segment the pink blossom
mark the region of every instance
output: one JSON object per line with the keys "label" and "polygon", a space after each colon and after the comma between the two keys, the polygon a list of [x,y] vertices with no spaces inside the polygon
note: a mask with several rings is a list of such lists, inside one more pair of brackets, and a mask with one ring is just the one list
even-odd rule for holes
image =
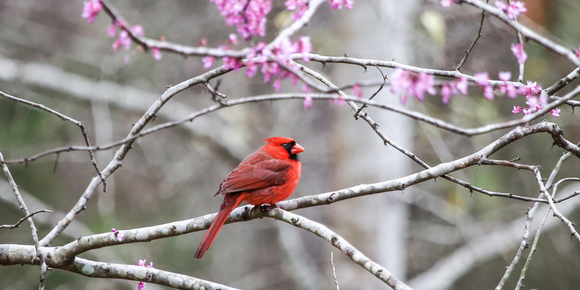
{"label": "pink blossom", "polygon": [[95,20],[98,14],[102,8],[102,3],[98,0],[92,0],[88,1],[85,1],[83,7],[82,18],[87,18],[90,24],[94,23]]}
{"label": "pink blossom", "polygon": [[266,28],[267,16],[271,10],[271,0],[213,0],[217,9],[225,19],[227,26],[236,26],[239,34],[246,40],[255,35],[264,37],[266,33]]}
{"label": "pink blossom", "polygon": [[442,101],[444,104],[448,104],[449,102],[452,91],[449,85],[443,85],[441,89]]}
{"label": "pink blossom", "polygon": [[[141,259],[138,261],[138,265],[142,267],[150,268],[154,268],[153,266],[153,262],[149,262],[151,263],[149,265],[145,265],[146,261],[146,259]],[[141,281],[138,285],[138,290],[142,290],[142,289],[146,288],[146,283]]]}
{"label": "pink blossom", "polygon": [[526,86],[520,86],[519,89],[519,93],[526,96],[528,98],[532,96],[536,96],[540,94],[542,89],[540,85],[539,87],[536,82],[528,81]]}
{"label": "pink blossom", "polygon": [[289,11],[293,11],[293,10],[297,9],[299,1],[295,0],[287,0],[285,3],[285,5]]}
{"label": "pink blossom", "polygon": [[424,101],[424,93],[426,92],[432,95],[436,95],[436,90],[434,86],[434,76],[421,72],[419,75],[417,80],[415,84],[414,92],[417,97],[420,101]]}
{"label": "pink blossom", "polygon": [[462,76],[457,83],[457,86],[456,86],[460,93],[461,93],[464,95],[466,95],[468,92],[468,81],[467,77],[463,76]]}
{"label": "pink blossom", "polygon": [[494,90],[492,86],[485,86],[484,89],[484,97],[489,100],[493,100],[494,96]]}
{"label": "pink blossom", "polygon": [[391,82],[391,91],[394,93],[399,93],[401,103],[405,104],[409,96],[416,96],[420,101],[424,100],[424,93],[426,92],[432,95],[436,94],[436,90],[434,86],[434,79],[433,75],[430,75],[423,72],[417,75],[399,68],[396,69]]}
{"label": "pink blossom", "polygon": [[308,56],[306,55],[308,54],[312,51],[312,47],[309,36],[302,36],[304,37],[300,37],[298,44],[298,52],[301,53],[302,53],[303,57],[302,57],[304,61],[308,62],[309,60]]}
{"label": "pink blossom", "polygon": [[497,8],[505,12],[510,19],[514,19],[521,13],[523,13],[527,11],[523,2],[519,1],[512,1],[511,4],[507,5],[506,3],[500,1],[496,1],[495,4]]}
{"label": "pink blossom", "polygon": [[505,72],[501,72],[500,70],[499,75],[499,79],[504,82],[499,87],[500,91],[503,95],[507,93],[508,97],[513,98],[515,98],[517,94],[517,90],[513,84],[509,82],[511,78],[511,72],[507,71]]}
{"label": "pink blossom", "polygon": [[330,0],[330,4],[332,9],[336,9],[340,10],[344,7],[343,6],[347,8],[348,9],[353,9],[354,0]]}
{"label": "pink blossom", "polygon": [[280,61],[285,62],[289,61],[290,59],[291,54],[296,52],[297,50],[297,45],[295,45],[291,42],[289,38],[286,37],[282,39],[275,45],[274,53],[278,58]]}
{"label": "pink blossom", "polygon": [[524,63],[527,59],[527,55],[524,50],[523,44],[512,44],[511,46],[511,50],[518,60],[518,63]]}
{"label": "pink blossom", "polygon": [[521,112],[524,108],[523,108],[519,106],[514,106],[512,112],[512,113],[516,114]]}
{"label": "pink blossom", "polygon": [[224,67],[224,69],[228,70],[229,69],[233,69],[235,73],[239,68],[243,67],[242,66],[242,62],[240,59],[229,57],[225,56],[227,57],[223,57]]}
{"label": "pink blossom", "polygon": [[153,57],[157,60],[161,60],[162,56],[161,52],[159,48],[153,48],[151,49]]}
{"label": "pink blossom", "polygon": [[477,73],[474,75],[475,81],[475,82],[481,86],[485,86],[484,87],[489,85],[489,76],[487,72],[483,72],[481,73]]}
{"label": "pink blossom", "polygon": [[330,4],[332,9],[336,9],[341,10],[343,6],[343,2],[345,2],[342,0],[330,0]]}
{"label": "pink blossom", "polygon": [[273,87],[277,93],[278,92],[282,89],[281,88],[282,84],[281,79],[276,79],[273,84]]}
{"label": "pink blossom", "polygon": [[269,82],[272,76],[276,76],[280,75],[281,71],[280,65],[279,64],[274,62],[275,63],[264,63],[262,66],[262,72],[264,76],[264,83],[265,83]]}
{"label": "pink blossom", "polygon": [[246,76],[249,78],[251,78],[257,73],[258,69],[258,65],[254,62],[250,60],[249,59],[246,63]]}
{"label": "pink blossom", "polygon": [[445,7],[449,7],[451,4],[456,3],[457,0],[442,0],[441,3],[442,6]]}
{"label": "pink blossom", "polygon": [[203,38],[200,40],[200,44],[202,47],[206,47],[208,46],[207,39]]}
{"label": "pink blossom", "polygon": [[107,34],[111,37],[115,37],[116,33],[116,26],[113,24],[112,24],[107,27]]}
{"label": "pink blossom", "polygon": [[230,43],[234,44],[232,45],[237,45],[239,44],[237,39],[237,35],[233,33],[232,33],[229,35],[229,39]]}
{"label": "pink blossom", "polygon": [[202,59],[204,69],[207,69],[213,66],[214,61],[214,57],[212,56],[207,56]]}
{"label": "pink blossom", "polygon": [[340,95],[336,98],[331,99],[331,102],[336,105],[340,106],[344,106],[346,103],[346,102]]}
{"label": "pink blossom", "polygon": [[311,108],[312,104],[313,100],[312,102],[312,98],[309,94],[308,96],[306,96],[303,102],[303,105],[306,110],[309,110]]}
{"label": "pink blossom", "polygon": [[553,109],[551,110],[551,114],[555,117],[560,117],[559,113],[562,111],[558,108]]}
{"label": "pink blossom", "polygon": [[359,84],[355,84],[353,87],[353,93],[360,99],[362,99],[363,96],[363,92],[361,86]]}
{"label": "pink blossom", "polygon": [[344,0],[345,7],[348,9],[352,10],[353,8],[354,0]]}
{"label": "pink blossom", "polygon": [[113,50],[117,50],[122,46],[126,49],[124,50],[129,50],[131,47],[132,41],[127,31],[124,30],[120,32],[118,38],[114,41],[113,46]]}
{"label": "pink blossom", "polygon": [[577,50],[575,52],[576,56],[580,58],[580,45]]}
{"label": "pink blossom", "polygon": [[144,34],[144,30],[142,26],[140,25],[134,25],[131,29],[131,31],[134,35],[139,36],[143,36]]}
{"label": "pink blossom", "polygon": [[311,108],[312,104],[312,97],[310,96],[311,90],[311,88],[306,84],[304,84],[302,88],[302,91],[307,94],[307,95],[303,102],[303,105],[306,110],[308,110]]}

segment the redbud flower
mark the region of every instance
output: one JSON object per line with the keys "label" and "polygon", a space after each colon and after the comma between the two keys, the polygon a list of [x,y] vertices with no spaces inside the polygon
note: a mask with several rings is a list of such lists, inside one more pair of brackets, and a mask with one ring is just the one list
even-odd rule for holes
{"label": "redbud flower", "polygon": [[143,36],[144,34],[144,30],[142,26],[140,25],[134,25],[131,29],[131,31],[134,35],[139,36]]}
{"label": "redbud flower", "polygon": [[229,40],[231,44],[232,43],[234,45],[238,45],[237,35],[233,33],[232,32],[229,36]]}
{"label": "redbud flower", "polygon": [[475,82],[481,86],[488,86],[489,82],[489,76],[487,72],[481,72],[483,73],[478,73],[474,74]]}
{"label": "redbud flower", "polygon": [[505,12],[510,19],[515,19],[515,17],[519,15],[519,14],[527,11],[523,2],[519,1],[512,1],[511,4],[507,5],[506,3],[500,1],[496,1],[495,4],[497,8]]}
{"label": "redbud flower", "polygon": [[518,63],[524,63],[527,59],[527,55],[524,50],[523,45],[524,44],[512,44],[511,46],[511,50],[518,60]]}
{"label": "redbud flower", "polygon": [[307,55],[308,54],[312,51],[312,47],[309,36],[302,36],[304,37],[300,37],[298,44],[298,52],[303,54],[303,60],[307,62],[309,61],[309,59]]}
{"label": "redbud flower", "polygon": [[560,117],[559,113],[562,111],[558,108],[553,109],[551,110],[551,114],[555,117]]}
{"label": "redbud flower", "polygon": [[157,60],[159,60],[163,57],[162,56],[161,52],[159,48],[152,48],[152,53],[153,57]]}
{"label": "redbud flower", "polygon": [[499,72],[499,79],[503,81],[503,82],[504,83],[499,86],[500,91],[503,95],[507,93],[508,97],[513,98],[515,98],[517,94],[517,91],[515,87],[512,83],[509,83],[509,82],[511,78],[511,72],[507,71],[505,72]]}
{"label": "redbud flower", "polygon": [[116,26],[113,24],[112,24],[107,27],[107,34],[111,37],[115,37],[116,33]]}
{"label": "redbud flower", "polygon": [[202,61],[204,65],[204,69],[207,69],[213,66],[214,61],[214,57],[212,56],[207,56],[203,58],[202,57]]}
{"label": "redbud flower", "polygon": [[87,18],[90,24],[94,23],[96,17],[102,8],[102,3],[98,0],[91,0],[89,1],[85,1],[83,7],[82,18]]}
{"label": "redbud flower", "polygon": [[456,3],[457,0],[442,0],[441,3],[442,6],[445,7],[449,7],[451,4]]}
{"label": "redbud flower", "polygon": [[359,84],[355,84],[353,87],[353,93],[360,99],[362,99],[363,95],[363,92],[360,85]]}
{"label": "redbud flower", "polygon": [[307,94],[306,98],[304,100],[303,105],[306,110],[308,110],[311,108],[312,104],[312,97],[309,95],[311,91],[311,88],[306,84],[304,84],[302,88],[302,91]]}

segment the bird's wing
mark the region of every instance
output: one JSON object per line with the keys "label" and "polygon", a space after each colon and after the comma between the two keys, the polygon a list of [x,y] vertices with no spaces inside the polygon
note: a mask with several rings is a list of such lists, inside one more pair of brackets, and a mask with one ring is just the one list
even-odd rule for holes
{"label": "bird's wing", "polygon": [[272,186],[284,184],[286,181],[287,174],[291,167],[291,163],[285,160],[273,159],[267,159],[252,165],[238,167],[228,175],[220,185],[220,193],[222,194],[256,190]]}

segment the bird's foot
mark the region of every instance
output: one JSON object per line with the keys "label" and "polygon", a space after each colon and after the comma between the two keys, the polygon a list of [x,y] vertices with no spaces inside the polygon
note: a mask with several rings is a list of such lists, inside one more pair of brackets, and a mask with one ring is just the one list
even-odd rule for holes
{"label": "bird's foot", "polygon": [[273,210],[274,209],[279,208],[277,204],[271,204],[273,205],[267,204],[262,204],[261,206],[260,204],[260,209],[264,212]]}

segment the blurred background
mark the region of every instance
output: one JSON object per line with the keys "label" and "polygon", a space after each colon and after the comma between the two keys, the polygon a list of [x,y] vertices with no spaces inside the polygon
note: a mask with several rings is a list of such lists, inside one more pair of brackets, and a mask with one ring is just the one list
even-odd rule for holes
{"label": "blurred background", "polygon": [[[307,150],[300,155],[304,172],[293,198],[401,177],[419,171],[420,167],[391,147],[385,147],[374,131],[362,120],[356,121],[350,108],[322,100],[305,111],[301,101],[265,102],[224,109],[189,123],[139,139],[119,170],[107,180],[108,193],[99,188],[85,209],[51,246],[62,245],[80,236],[183,220],[218,211],[222,198],[213,196],[224,177],[246,156],[262,145],[261,140],[273,136],[292,136]],[[83,1],[3,0],[0,5],[0,91],[45,105],[86,124],[92,144],[106,144],[125,137],[133,124],[169,86],[205,72],[200,58],[185,58],[165,52],[160,62],[141,50],[113,51],[105,29],[112,21],[102,12],[91,26],[81,16]],[[300,215],[324,224],[416,289],[494,289],[522,240],[526,212],[533,203],[483,196],[439,178],[399,192],[384,193],[296,211]],[[89,259],[136,265],[139,259],[151,260],[156,268],[188,275],[243,289],[334,289],[330,253],[334,251],[334,264],[341,289],[387,289],[386,285],[324,241],[310,233],[267,218],[225,226],[202,261],[192,257],[205,231],[141,244],[131,244],[92,251],[81,256]],[[314,53],[386,60],[430,68],[453,70],[477,34],[481,12],[465,4],[442,8],[439,1],[355,0],[354,10],[333,10],[323,3],[308,26],[294,36],[311,35]],[[44,157],[32,163],[9,165],[30,209],[50,209],[55,212],[34,217],[42,238],[75,203],[95,174],[86,152],[61,153],[55,167],[56,156]],[[167,0],[111,1],[130,23],[143,25],[147,37],[195,46],[205,37],[210,47],[222,46],[236,29],[228,26],[210,1]],[[85,144],[77,127],[42,111],[0,97],[0,147],[6,159],[23,158],[55,147]],[[471,154],[504,134],[505,130],[470,138],[458,136],[386,111],[370,108],[369,113],[387,136],[432,166]],[[549,216],[524,284],[529,289],[579,289],[580,246],[561,222]],[[448,106],[441,103],[441,96],[428,96],[426,102],[410,101],[405,107],[468,128],[519,118],[511,113],[512,106],[525,106],[525,98],[510,99],[499,95],[490,103],[475,86],[467,96],[454,96]],[[509,46],[517,41],[513,29],[491,17],[486,17],[480,39],[461,71],[470,74],[486,71],[496,80],[498,71],[511,71],[515,81],[518,66]],[[580,43],[578,25],[579,1],[525,0],[528,12],[518,20],[540,33],[573,49]],[[538,197],[539,191],[530,172],[480,166],[450,174],[488,190]],[[521,140],[493,155],[495,159],[521,158],[521,163],[542,166],[542,176],[547,178],[562,153],[545,133]],[[532,42],[525,47],[529,56],[524,78],[548,87],[575,69],[567,60]],[[195,87],[182,92],[165,105],[150,126],[179,119],[213,104],[204,87]],[[56,269],[48,274],[47,289],[136,289],[137,281],[90,279]],[[274,92],[270,84],[263,84],[261,73],[248,80],[242,71],[221,77],[220,91],[232,99]],[[354,81],[381,81],[379,70],[349,65],[310,63],[306,65],[323,73],[338,86]],[[5,289],[37,289],[39,267],[0,267],[0,285]],[[4,176],[0,180],[0,224],[12,224],[22,217]],[[561,118],[545,117],[561,126],[570,142],[579,142],[580,124],[571,107],[562,107]],[[282,1],[275,1],[269,17],[267,42],[292,21]],[[28,226],[0,231],[0,243],[32,243]],[[572,221],[580,219],[580,198],[573,198],[558,207]],[[578,176],[580,160],[572,156],[561,168],[558,178]],[[402,107],[386,87],[374,99]],[[111,160],[114,150],[96,153],[101,169]],[[524,261],[519,262],[505,288],[514,288]],[[562,184],[558,197],[579,189],[579,185]],[[541,205],[532,228],[533,234],[547,208]],[[299,92],[300,88],[284,81],[283,92]],[[364,88],[367,99],[378,87]],[[576,79],[559,96],[580,84]],[[150,283],[146,289],[167,289]],[[393,70],[381,69],[388,76]]]}

